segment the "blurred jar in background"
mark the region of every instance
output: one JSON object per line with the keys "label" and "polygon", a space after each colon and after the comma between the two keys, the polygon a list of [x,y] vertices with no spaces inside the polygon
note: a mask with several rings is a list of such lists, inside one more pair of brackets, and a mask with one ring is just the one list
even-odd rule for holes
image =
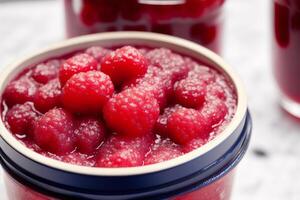
{"label": "blurred jar in background", "polygon": [[65,0],[65,12],[67,35],[69,37],[99,32],[116,31],[130,30],[139,31],[146,31],[162,33],[182,37],[191,40],[209,48],[216,52],[220,52],[221,48],[222,21],[223,21],[222,11],[223,5],[225,0]]}
{"label": "blurred jar in background", "polygon": [[273,24],[274,26],[273,34],[274,32],[273,43],[273,57],[275,73],[276,78],[282,93],[281,100],[283,108],[296,117],[300,117],[300,0],[273,0],[274,18]]}

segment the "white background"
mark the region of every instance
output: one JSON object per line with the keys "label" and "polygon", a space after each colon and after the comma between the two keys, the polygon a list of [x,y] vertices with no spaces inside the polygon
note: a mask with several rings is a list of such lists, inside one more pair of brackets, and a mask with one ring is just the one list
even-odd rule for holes
{"label": "white background", "polygon": [[[236,70],[244,81],[248,93],[250,110],[254,121],[254,127],[252,141],[249,152],[239,167],[234,190],[233,200],[264,200],[268,199],[277,200],[300,200],[300,194],[300,124],[285,115],[278,106],[278,91],[272,75],[272,70],[270,54],[271,50],[271,2],[267,0],[228,0],[226,7],[225,46],[224,57]],[[10,62],[16,58],[52,43],[64,39],[64,31],[62,1],[48,1],[10,2],[0,3],[0,72]],[[0,200],[6,200],[2,177],[0,169]],[[263,157],[257,155],[256,151],[264,151],[267,156]]]}

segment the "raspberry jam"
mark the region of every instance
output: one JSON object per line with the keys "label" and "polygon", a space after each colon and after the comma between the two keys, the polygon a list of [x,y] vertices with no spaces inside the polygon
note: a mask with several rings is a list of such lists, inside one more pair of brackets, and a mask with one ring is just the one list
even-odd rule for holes
{"label": "raspberry jam", "polygon": [[298,75],[300,72],[299,54],[300,50],[300,0],[283,1],[285,0],[274,0],[274,35],[273,56],[275,71],[276,78],[282,92],[286,100],[283,106],[289,110],[288,102],[293,102],[298,105],[291,110],[299,110],[300,98],[300,80]]}
{"label": "raspberry jam", "polygon": [[124,1],[114,0],[78,0],[80,1],[65,0],[65,14],[67,31],[67,35],[70,37],[98,32],[117,31],[127,30],[156,32],[185,38],[203,45],[214,51],[219,52],[221,43],[222,21],[222,8],[225,0],[137,0],[128,0]]}
{"label": "raspberry jam", "polygon": [[[46,157],[71,164],[75,167],[83,166],[101,170],[129,167],[127,170],[140,166],[150,167],[156,164],[182,157],[187,154],[218,138],[233,118],[237,110],[237,96],[235,87],[228,77],[214,67],[166,48],[152,48],[136,46],[122,46],[114,48],[105,48],[101,46],[93,46],[72,53],[50,59],[28,66],[7,83],[2,94],[1,111],[3,121],[10,132],[22,145]],[[236,155],[241,151],[239,147],[232,152],[231,148],[221,160],[227,160],[223,167],[216,166],[215,176],[195,173],[194,179],[201,180],[201,186],[174,193],[166,193],[169,200],[229,200],[232,188],[234,171],[232,167],[241,158],[237,157],[231,158],[226,155]],[[6,170],[5,179],[9,200],[22,200],[27,199],[38,200],[75,199],[85,194],[87,199],[108,199],[98,194],[94,196],[85,193],[70,195],[67,191],[64,196],[53,191],[46,191],[48,182],[43,180],[38,184],[28,184],[28,177],[19,176],[14,173],[12,168],[6,166],[3,161],[3,166]],[[124,180],[133,176],[122,176],[106,185],[111,188],[111,199],[133,199],[126,192],[132,190],[131,185],[116,186]],[[199,170],[199,165],[190,165],[187,161],[188,169],[181,169],[175,174],[184,174],[191,170]],[[90,192],[94,186],[93,180],[81,182],[86,185]],[[154,181],[147,181],[147,177],[143,177],[141,184],[145,188]],[[160,175],[157,181],[164,181],[163,175],[169,179],[174,176],[168,173]],[[70,184],[77,184],[76,179],[63,178],[63,181],[72,180]],[[123,188],[122,198],[114,191]],[[63,170],[57,170],[54,177],[59,178]],[[233,136],[246,128],[242,125]],[[233,141],[234,145],[242,145],[240,138],[238,143]],[[113,177],[105,177],[101,183],[105,185],[105,180]],[[154,199],[161,198],[159,192]],[[151,190],[155,191],[155,187],[148,186]],[[64,190],[64,186],[59,188],[60,192]],[[82,192],[75,187],[75,192]],[[67,190],[74,187],[69,185]],[[180,179],[180,184],[185,181]],[[161,187],[162,183],[156,183]]]}
{"label": "raspberry jam", "polygon": [[236,105],[236,97],[231,85],[220,73],[189,58],[163,48],[150,49],[125,46],[114,50],[101,47],[94,46],[70,56],[52,59],[27,69],[8,84],[4,92],[2,105],[4,109],[2,117],[10,131],[22,142],[30,148],[46,156],[63,161],[85,166],[106,167],[127,167],[147,165],[162,162],[182,155],[202,146],[218,135],[228,123],[234,114]]}

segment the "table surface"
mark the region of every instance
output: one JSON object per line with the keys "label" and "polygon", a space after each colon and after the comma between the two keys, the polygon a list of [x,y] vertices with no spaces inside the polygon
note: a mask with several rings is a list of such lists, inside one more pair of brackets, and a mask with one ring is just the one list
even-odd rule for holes
{"label": "table surface", "polygon": [[[245,83],[249,99],[249,106],[254,122],[253,136],[249,152],[238,168],[233,196],[233,200],[263,200],[267,199],[278,200],[300,200],[300,171],[300,124],[287,116],[278,105],[278,91],[273,77],[270,57],[271,45],[271,0],[265,0],[229,0],[226,7],[225,43],[224,56],[226,61],[234,67]],[[0,3],[0,71],[7,64],[16,58],[52,43],[64,39],[64,29],[62,1],[24,1],[11,2]],[[1,169],[0,171],[0,199],[6,200]]]}

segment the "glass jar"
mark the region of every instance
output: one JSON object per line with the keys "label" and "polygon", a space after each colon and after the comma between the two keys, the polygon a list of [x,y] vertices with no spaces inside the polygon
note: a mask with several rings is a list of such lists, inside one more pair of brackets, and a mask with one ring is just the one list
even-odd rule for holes
{"label": "glass jar", "polygon": [[129,30],[134,31],[144,31],[162,33],[176,36],[191,40],[211,49],[216,52],[220,52],[221,48],[222,22],[223,21],[222,12],[223,5],[225,0],[125,0],[65,0],[65,15],[67,36],[70,37],[98,32],[117,31]]}
{"label": "glass jar", "polygon": [[300,117],[300,80],[299,76],[300,72],[300,64],[299,60],[300,54],[300,0],[273,0],[274,17],[273,26],[274,27],[273,34],[273,62],[276,79],[281,90],[281,100],[283,108],[296,117]]}
{"label": "glass jar", "polygon": [[26,200],[89,199],[93,200],[106,199],[114,200],[145,199],[158,200],[162,199],[177,200],[230,200],[235,169],[241,160],[247,149],[250,139],[252,124],[251,118],[247,110],[247,104],[245,91],[240,80],[231,69],[219,56],[196,44],[182,39],[154,33],[116,32],[105,34],[89,35],[75,39],[62,41],[61,43],[17,61],[0,74],[0,94],[2,94],[8,82],[16,73],[24,68],[48,59],[64,55],[84,49],[93,45],[108,46],[138,45],[142,44],[147,47],[166,47],[180,54],[184,54],[202,62],[216,69],[231,81],[237,97],[237,106],[235,114],[226,128],[215,138],[200,148],[174,159],[160,163],[138,167],[120,168],[102,168],[78,166],[52,159],[39,154],[29,149],[18,141],[7,129],[4,122],[0,119],[0,162],[5,171],[5,182],[8,195],[10,200]]}
{"label": "glass jar", "polygon": [[[186,194],[180,195],[176,197],[170,198],[170,200],[230,200],[231,193],[233,185],[234,171],[232,171],[220,179],[211,184],[207,186],[192,192]],[[11,175],[6,172],[4,175],[4,179],[7,192],[8,199],[11,200],[57,200],[61,198],[57,197],[50,197],[53,195],[44,194],[36,189],[26,185],[26,183],[18,181],[17,179],[12,177]]]}

